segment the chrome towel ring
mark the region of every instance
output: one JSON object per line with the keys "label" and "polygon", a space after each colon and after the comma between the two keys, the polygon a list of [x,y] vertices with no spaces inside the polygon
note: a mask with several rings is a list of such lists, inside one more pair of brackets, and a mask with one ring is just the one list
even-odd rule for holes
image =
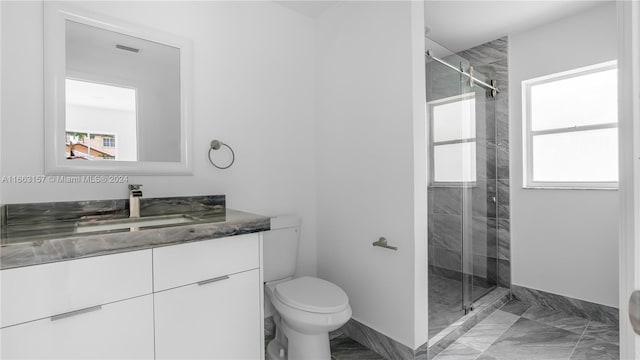
{"label": "chrome towel ring", "polygon": [[[234,163],[235,161],[235,154],[232,148],[228,145],[218,140],[212,140],[210,144],[210,147],[208,153],[208,158],[211,164],[215,167],[219,169],[227,169],[231,167]],[[228,148],[231,154],[231,161],[228,165],[224,166],[220,166],[214,163],[211,157],[211,154],[212,150],[218,150],[223,146],[227,148]]]}

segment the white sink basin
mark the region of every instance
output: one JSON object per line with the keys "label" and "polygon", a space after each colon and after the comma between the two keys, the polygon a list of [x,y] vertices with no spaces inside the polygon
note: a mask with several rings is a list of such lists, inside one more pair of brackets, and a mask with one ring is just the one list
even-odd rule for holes
{"label": "white sink basin", "polygon": [[159,216],[143,218],[134,218],[98,221],[86,222],[78,222],[75,231],[78,233],[84,233],[106,231],[125,229],[136,230],[139,228],[145,227],[169,225],[174,225],[190,223],[198,220],[187,215],[177,215]]}

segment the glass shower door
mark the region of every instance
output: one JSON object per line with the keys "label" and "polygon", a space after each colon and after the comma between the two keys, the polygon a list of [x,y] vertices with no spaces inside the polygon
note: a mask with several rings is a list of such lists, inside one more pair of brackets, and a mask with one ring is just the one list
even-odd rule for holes
{"label": "glass shower door", "polygon": [[[474,149],[465,154],[461,160],[462,166],[468,168],[473,174],[473,179],[465,184],[463,191],[462,237],[463,308],[466,313],[473,310],[473,303],[497,287],[497,242],[496,161],[495,102],[490,92],[478,86],[473,86],[465,75],[461,82],[461,89],[474,98],[474,103],[469,105],[474,123],[475,137],[471,143]],[[476,77],[483,76],[475,72]]]}
{"label": "glass shower door", "polygon": [[447,66],[437,61],[427,61],[427,113],[429,148],[428,220],[429,230],[428,246],[429,252],[429,339],[431,339],[473,309],[474,302],[497,286],[496,160],[494,99],[485,89],[470,84],[469,78],[455,69],[469,70],[471,63],[452,52],[440,55],[440,59],[453,66]]}
{"label": "glass shower door", "polygon": [[[466,290],[464,271],[467,266],[464,257],[463,243],[465,206],[464,195],[465,188],[475,179],[474,161],[468,160],[475,157],[475,94],[463,85],[463,77],[456,71],[440,63],[431,61],[427,63],[427,109],[429,136],[429,222],[429,337],[431,338],[465,315],[463,298]],[[447,62],[456,66],[469,66],[463,59],[453,53],[445,57]]]}

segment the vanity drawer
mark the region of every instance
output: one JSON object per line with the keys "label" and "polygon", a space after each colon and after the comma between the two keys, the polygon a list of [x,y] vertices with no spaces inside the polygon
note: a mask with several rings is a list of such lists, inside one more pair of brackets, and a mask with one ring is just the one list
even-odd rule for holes
{"label": "vanity drawer", "polygon": [[154,342],[153,295],[148,295],[104,305],[95,310],[73,316],[61,318],[53,321],[49,318],[0,329],[0,339],[2,343],[0,358],[8,360],[13,359],[63,359],[68,360],[109,359],[154,360]]}
{"label": "vanity drawer", "polygon": [[259,233],[227,237],[176,245],[153,249],[154,281],[154,291],[156,292],[180,286],[199,282],[252,269],[259,268],[260,264]]}
{"label": "vanity drawer", "polygon": [[118,254],[101,256],[5,270],[0,271],[1,295],[1,327],[12,325],[74,311],[150,293],[152,292],[151,249]]}

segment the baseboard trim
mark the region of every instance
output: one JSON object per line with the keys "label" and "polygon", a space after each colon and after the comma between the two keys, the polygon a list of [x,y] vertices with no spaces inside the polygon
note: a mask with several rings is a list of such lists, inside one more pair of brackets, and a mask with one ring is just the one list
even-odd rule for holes
{"label": "baseboard trim", "polygon": [[414,350],[403,344],[387,336],[352,318],[341,328],[342,332],[349,337],[364,346],[389,360],[408,360],[415,359]]}
{"label": "baseboard trim", "polygon": [[561,310],[570,314],[607,324],[619,324],[619,309],[612,307],[587,301],[526,287],[513,284],[511,290],[514,297],[523,302],[547,307],[556,310]]}

